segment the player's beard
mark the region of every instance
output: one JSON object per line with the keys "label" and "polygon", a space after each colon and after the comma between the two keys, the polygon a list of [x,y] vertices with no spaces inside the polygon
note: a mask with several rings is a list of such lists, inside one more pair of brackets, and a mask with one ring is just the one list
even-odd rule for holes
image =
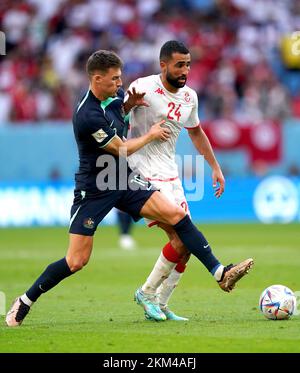
{"label": "player's beard", "polygon": [[[178,78],[174,78],[169,72],[167,72],[166,77],[166,79],[170,85],[171,85],[175,88],[181,88],[185,86],[187,78],[182,76]],[[185,78],[185,81],[183,82],[179,82],[179,81],[181,78]]]}

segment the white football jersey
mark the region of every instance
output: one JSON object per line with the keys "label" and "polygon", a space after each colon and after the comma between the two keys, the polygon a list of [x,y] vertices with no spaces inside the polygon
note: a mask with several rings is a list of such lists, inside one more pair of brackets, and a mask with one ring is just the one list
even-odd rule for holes
{"label": "white football jersey", "polygon": [[147,107],[143,106],[136,107],[131,110],[129,120],[130,126],[129,137],[134,138],[141,136],[147,133],[152,125],[157,122],[164,119],[166,125],[171,131],[171,136],[167,141],[163,142],[158,140],[150,143],[128,157],[129,166],[134,170],[138,170],[145,177],[150,179],[167,181],[178,177],[178,168],[175,160],[176,142],[182,127],[189,128],[197,127],[200,123],[198,115],[198,100],[196,92],[187,86],[179,89],[177,93],[172,93],[166,90],[161,81],[160,75],[152,75],[147,77],[137,79],[129,86],[130,92],[134,86],[137,93],[146,92],[144,99],[151,106]]}

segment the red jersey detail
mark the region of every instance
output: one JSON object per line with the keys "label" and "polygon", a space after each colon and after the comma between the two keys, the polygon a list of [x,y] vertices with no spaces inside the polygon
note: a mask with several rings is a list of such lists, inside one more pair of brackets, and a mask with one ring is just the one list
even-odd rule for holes
{"label": "red jersey detail", "polygon": [[173,181],[177,179],[178,179],[178,175],[177,177],[165,179],[153,178],[146,178],[146,180],[151,181],[155,181],[168,182]]}
{"label": "red jersey detail", "polygon": [[184,100],[187,102],[190,102],[191,98],[189,94],[189,92],[185,92],[184,96],[185,96]]}
{"label": "red jersey detail", "polygon": [[162,88],[157,88],[155,91],[155,93],[162,94],[160,95],[165,95],[165,94]]}

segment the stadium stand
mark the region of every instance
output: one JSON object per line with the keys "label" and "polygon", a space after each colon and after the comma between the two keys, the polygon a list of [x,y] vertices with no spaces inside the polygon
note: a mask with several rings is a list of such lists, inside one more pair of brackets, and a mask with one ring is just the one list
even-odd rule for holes
{"label": "stadium stand", "polygon": [[[163,42],[170,39],[180,39],[190,47],[193,59],[188,84],[198,92],[200,105],[199,112],[202,123],[223,119],[234,122],[242,126],[259,126],[267,121],[273,121],[284,127],[283,122],[294,123],[297,127],[300,122],[300,57],[291,52],[291,48],[300,41],[293,32],[300,29],[300,2],[295,0],[159,0],[55,0],[47,2],[40,0],[2,0],[0,6],[0,29],[4,31],[6,39],[6,56],[0,56],[0,128],[45,126],[45,122],[58,126],[69,126],[73,107],[87,88],[84,70],[84,64],[88,55],[96,49],[114,49],[125,61],[123,79],[124,87],[138,77],[158,72],[158,53]],[[228,173],[241,175],[256,169],[252,163],[249,167],[248,156],[244,149],[232,148],[232,153],[221,152],[221,159],[231,157],[236,165],[228,169]],[[285,142],[285,133],[294,130],[283,129],[280,135]],[[274,166],[280,167],[281,157]],[[292,166],[286,163],[285,172]]]}

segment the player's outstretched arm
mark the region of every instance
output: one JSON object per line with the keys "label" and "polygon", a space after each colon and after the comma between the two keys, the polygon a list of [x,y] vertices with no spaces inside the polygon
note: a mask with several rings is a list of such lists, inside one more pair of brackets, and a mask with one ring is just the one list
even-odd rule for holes
{"label": "player's outstretched arm", "polygon": [[202,128],[199,126],[189,130],[189,135],[194,145],[200,154],[202,154],[212,169],[213,186],[215,189],[215,195],[218,199],[223,193],[225,188],[225,180],[224,176],[215,156],[211,145],[205,133]]}
{"label": "player's outstretched arm", "polygon": [[114,137],[112,141],[107,144],[104,148],[107,152],[115,155],[128,156],[140,149],[147,144],[155,140],[165,141],[169,139],[170,135],[170,131],[168,128],[160,126],[166,121],[164,120],[156,123],[150,128],[149,132],[142,136],[137,138],[131,139],[125,142],[122,141],[118,136]]}

